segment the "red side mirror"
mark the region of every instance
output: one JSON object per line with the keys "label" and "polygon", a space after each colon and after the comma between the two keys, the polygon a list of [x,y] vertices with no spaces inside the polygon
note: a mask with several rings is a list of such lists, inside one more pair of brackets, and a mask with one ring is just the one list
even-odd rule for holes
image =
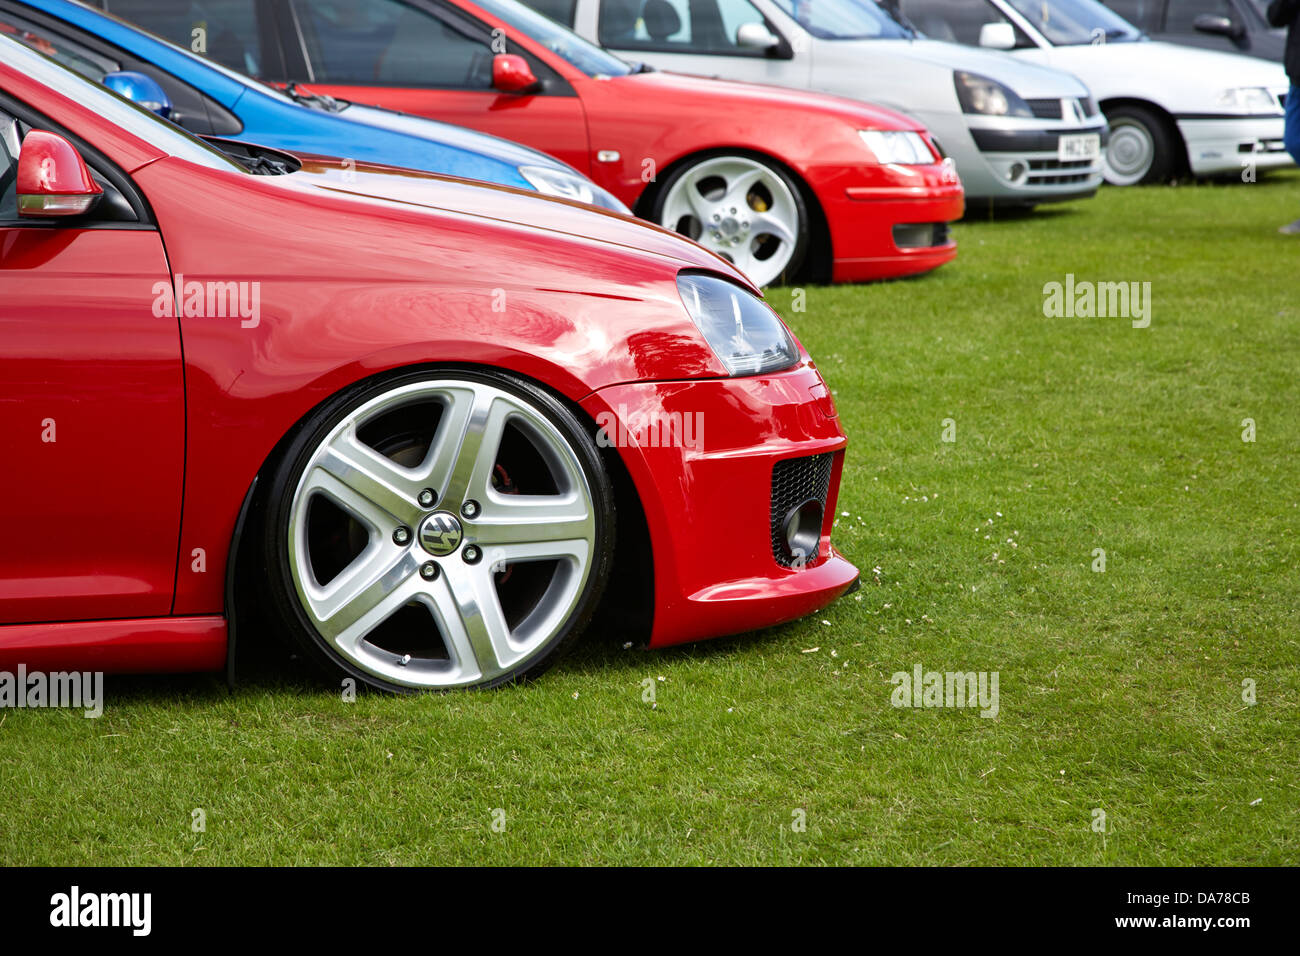
{"label": "red side mirror", "polygon": [[514,54],[496,54],[493,59],[493,87],[500,92],[511,93],[522,93],[534,91],[540,84],[524,57]]}
{"label": "red side mirror", "polygon": [[49,131],[33,130],[22,141],[18,162],[16,182],[18,213],[24,217],[47,217],[79,215],[89,211],[102,196],[102,192],[76,148],[63,137]]}

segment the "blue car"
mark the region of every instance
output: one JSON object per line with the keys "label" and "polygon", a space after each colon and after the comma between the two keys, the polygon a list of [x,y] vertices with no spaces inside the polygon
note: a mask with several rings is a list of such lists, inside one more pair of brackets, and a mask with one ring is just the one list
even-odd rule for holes
{"label": "blue car", "polygon": [[[101,11],[71,0],[0,0],[0,29],[99,83],[122,70],[142,74],[160,85],[168,100],[149,108],[163,107],[170,119],[192,133],[281,149],[289,153],[316,154],[402,167],[533,190],[630,214],[624,203],[568,165],[525,146],[465,128],[397,112],[298,92],[292,86],[283,93]],[[123,92],[130,83],[109,84]]]}

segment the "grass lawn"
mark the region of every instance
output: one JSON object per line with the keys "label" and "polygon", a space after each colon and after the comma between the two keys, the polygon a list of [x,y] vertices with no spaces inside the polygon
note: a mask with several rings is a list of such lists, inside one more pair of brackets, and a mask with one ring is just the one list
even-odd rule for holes
{"label": "grass lawn", "polygon": [[[355,704],[293,673],[253,681],[231,696],[217,677],[111,679],[101,720],[61,711],[0,711],[0,864],[535,863],[1208,864],[1300,862],[1300,275],[1300,242],[1274,230],[1300,214],[1300,173],[1251,184],[1104,190],[1095,200],[958,226],[959,259],[917,281],[806,290],[802,313],[788,288],[770,293],[823,369],[850,437],[836,544],[864,570],[863,589],[812,617],[777,629],[666,652],[622,651],[617,634],[590,640],[536,684],[499,692],[398,699],[363,694]],[[924,670],[998,672],[999,713],[986,719],[975,709],[894,709],[891,674]],[[1076,280],[1150,282],[1150,328],[1119,318],[1045,318],[1044,283]],[[206,832],[191,832],[193,809],[206,813]],[[642,701],[645,679],[654,678],[656,705]],[[1255,420],[1256,441],[1242,441],[1245,418]]]}

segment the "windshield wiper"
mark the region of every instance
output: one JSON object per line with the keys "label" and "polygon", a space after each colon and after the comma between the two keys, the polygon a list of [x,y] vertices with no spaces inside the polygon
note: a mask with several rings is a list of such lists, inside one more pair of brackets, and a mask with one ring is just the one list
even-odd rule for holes
{"label": "windshield wiper", "polygon": [[349,104],[324,94],[316,94],[306,93],[300,90],[295,81],[290,81],[283,91],[297,103],[313,108],[329,112],[340,112]]}

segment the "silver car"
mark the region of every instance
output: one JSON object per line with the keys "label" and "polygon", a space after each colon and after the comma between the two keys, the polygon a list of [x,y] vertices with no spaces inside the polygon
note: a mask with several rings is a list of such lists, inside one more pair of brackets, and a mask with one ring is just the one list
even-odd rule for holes
{"label": "silver car", "polygon": [[871,0],[522,0],[527,4],[624,57],[667,70],[824,91],[889,107],[921,121],[956,164],[969,200],[1028,205],[1091,196],[1102,181],[1101,157],[1107,135],[1106,122],[1084,84],[1069,73],[1021,62],[1001,54],[928,39]]}

